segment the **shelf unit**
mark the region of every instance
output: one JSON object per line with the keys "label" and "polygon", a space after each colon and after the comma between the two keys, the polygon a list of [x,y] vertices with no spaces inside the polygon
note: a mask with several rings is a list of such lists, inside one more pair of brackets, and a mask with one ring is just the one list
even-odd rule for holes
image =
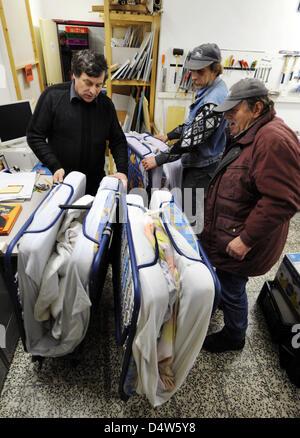
{"label": "shelf unit", "polygon": [[[157,60],[160,22],[160,15],[151,15],[127,12],[116,11],[113,9],[115,5],[110,5],[109,0],[104,0],[104,15],[105,47],[105,55],[108,65],[108,77],[106,82],[107,94],[111,99],[114,86],[125,86],[150,87],[149,110],[149,116],[151,129],[155,131],[154,122],[154,114],[155,98],[156,80]],[[153,50],[153,60],[150,81],[144,82],[141,80],[111,80],[110,66],[112,65],[112,59],[111,40],[113,32],[113,28],[118,27],[127,27],[131,25],[150,25],[154,31]]]}

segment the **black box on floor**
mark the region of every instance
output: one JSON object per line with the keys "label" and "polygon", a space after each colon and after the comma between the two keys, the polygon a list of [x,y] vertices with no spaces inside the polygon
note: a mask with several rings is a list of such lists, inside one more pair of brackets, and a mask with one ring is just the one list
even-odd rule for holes
{"label": "black box on floor", "polygon": [[290,253],[285,255],[277,271],[275,279],[281,287],[291,305],[300,316],[300,253]]}
{"label": "black box on floor", "polygon": [[295,348],[290,340],[287,341],[279,345],[279,356],[280,366],[285,369],[288,376],[291,382],[299,388],[300,386],[300,350],[299,345]]}
{"label": "black box on floor", "polygon": [[295,312],[295,308],[291,304],[290,300],[287,300],[287,296],[280,286],[276,279],[273,281],[266,281],[263,286],[258,297],[257,301],[262,310],[269,328],[273,341],[279,344],[279,356],[280,366],[285,369],[288,376],[291,382],[298,387],[300,387],[300,318],[298,312]]}
{"label": "black box on floor", "polygon": [[291,306],[279,285],[276,281],[266,281],[263,286],[258,297],[257,301],[262,310],[269,328],[273,341],[277,343],[283,343],[291,340],[295,333],[291,330],[295,325],[300,323],[300,317]]}

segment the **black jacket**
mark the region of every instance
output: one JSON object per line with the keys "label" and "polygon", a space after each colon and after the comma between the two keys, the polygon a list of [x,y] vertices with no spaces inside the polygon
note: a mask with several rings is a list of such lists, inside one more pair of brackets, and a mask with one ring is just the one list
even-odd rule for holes
{"label": "black jacket", "polygon": [[119,123],[113,103],[103,92],[91,103],[87,103],[76,97],[70,98],[71,82],[51,86],[42,93],[38,101],[27,132],[27,142],[42,163],[53,173],[60,168],[65,168],[66,174],[74,170],[84,172],[87,177],[87,193],[94,194],[98,187],[100,181],[105,174],[104,169],[106,145],[107,139],[118,171],[127,174],[128,170],[127,141]]}

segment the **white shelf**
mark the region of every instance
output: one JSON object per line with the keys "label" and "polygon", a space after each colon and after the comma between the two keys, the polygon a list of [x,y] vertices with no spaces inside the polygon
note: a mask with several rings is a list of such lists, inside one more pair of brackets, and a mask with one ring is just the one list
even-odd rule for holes
{"label": "white shelf", "polygon": [[293,103],[291,104],[297,103],[295,104],[300,103],[300,94],[299,97],[281,96],[270,96],[270,97],[274,102],[275,103]]}
{"label": "white shelf", "polygon": [[190,93],[184,93],[184,95],[181,91],[177,92],[171,91],[173,92],[158,92],[157,94],[157,98],[160,99],[173,99],[188,100],[190,101],[193,97],[193,93],[189,92]]}

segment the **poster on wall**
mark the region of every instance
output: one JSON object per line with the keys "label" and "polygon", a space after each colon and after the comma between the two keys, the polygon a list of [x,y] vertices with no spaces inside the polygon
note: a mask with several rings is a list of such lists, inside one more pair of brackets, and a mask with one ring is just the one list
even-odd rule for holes
{"label": "poster on wall", "polygon": [[33,81],[33,75],[32,68],[31,64],[29,64],[24,67],[25,72],[25,76],[26,82],[29,82]]}

